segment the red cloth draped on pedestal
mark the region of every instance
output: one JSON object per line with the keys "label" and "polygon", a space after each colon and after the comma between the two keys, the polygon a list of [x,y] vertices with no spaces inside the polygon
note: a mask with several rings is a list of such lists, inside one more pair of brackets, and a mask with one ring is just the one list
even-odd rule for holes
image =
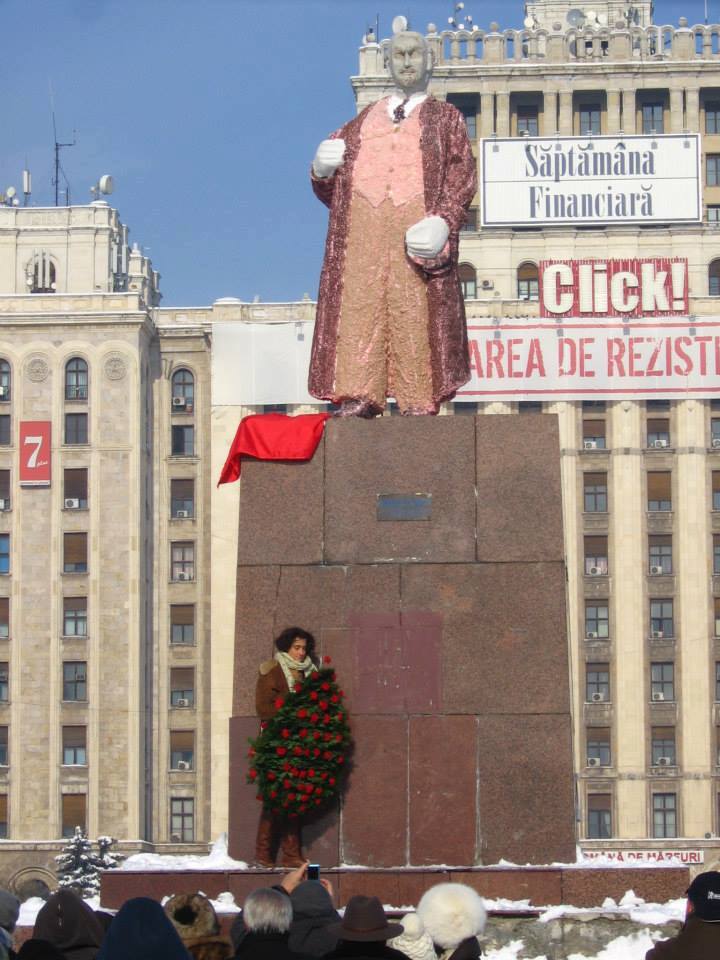
{"label": "red cloth draped on pedestal", "polygon": [[248,415],[241,420],[219,479],[218,485],[238,480],[241,470],[241,458],[245,456],[263,460],[307,460],[311,459],[321,439],[325,423],[331,414],[323,413],[292,416],[276,413]]}

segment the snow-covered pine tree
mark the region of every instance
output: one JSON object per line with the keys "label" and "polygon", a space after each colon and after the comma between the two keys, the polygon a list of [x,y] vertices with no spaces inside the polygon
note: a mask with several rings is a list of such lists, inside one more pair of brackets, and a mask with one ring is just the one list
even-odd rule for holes
{"label": "snow-covered pine tree", "polygon": [[99,836],[96,841],[98,852],[96,859],[97,866],[101,869],[113,869],[118,867],[121,861],[125,859],[123,855],[112,852],[110,849],[115,842],[114,838],[107,836]]}
{"label": "snow-covered pine tree", "polygon": [[74,834],[68,841],[61,854],[55,857],[58,880],[58,886],[74,889],[78,894],[84,897],[91,897],[99,894],[99,883],[98,868],[92,850],[91,843],[81,827],[76,826]]}

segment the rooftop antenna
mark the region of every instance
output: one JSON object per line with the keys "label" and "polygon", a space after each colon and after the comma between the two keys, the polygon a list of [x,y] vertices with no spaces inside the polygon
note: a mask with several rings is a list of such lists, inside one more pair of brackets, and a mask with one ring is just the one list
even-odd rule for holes
{"label": "rooftop antenna", "polygon": [[54,94],[51,85],[50,90],[51,107],[54,139],[54,176],[52,182],[55,189],[55,206],[59,206],[59,174],[62,173],[66,187],[66,205],[70,206],[70,185],[67,176],[62,168],[60,161],[60,150],[65,147],[73,147],[76,143],[76,133],[73,129],[73,142],[64,143],[58,142],[54,105]]}
{"label": "rooftop antenna", "polygon": [[465,5],[461,0],[454,4],[453,16],[448,17],[448,25],[455,29],[462,29],[473,30],[473,18],[469,15],[462,15]]}
{"label": "rooftop antenna", "polygon": [[29,204],[30,198],[32,191],[32,178],[30,170],[27,167],[27,158],[26,160],[26,167],[23,171],[22,175],[23,181],[23,206],[27,207]]}
{"label": "rooftop antenna", "polygon": [[97,201],[101,195],[110,195],[114,189],[114,181],[112,175],[107,174],[100,177],[96,183],[90,188],[90,192],[93,197],[93,201]]}

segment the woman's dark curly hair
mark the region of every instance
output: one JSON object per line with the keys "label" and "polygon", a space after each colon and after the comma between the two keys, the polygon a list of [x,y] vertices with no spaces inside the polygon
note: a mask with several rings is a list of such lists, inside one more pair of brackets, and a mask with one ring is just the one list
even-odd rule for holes
{"label": "woman's dark curly hair", "polygon": [[306,652],[309,657],[314,660],[315,640],[314,636],[309,632],[297,627],[289,627],[282,631],[275,639],[275,645],[277,649],[287,653],[296,637],[306,641]]}

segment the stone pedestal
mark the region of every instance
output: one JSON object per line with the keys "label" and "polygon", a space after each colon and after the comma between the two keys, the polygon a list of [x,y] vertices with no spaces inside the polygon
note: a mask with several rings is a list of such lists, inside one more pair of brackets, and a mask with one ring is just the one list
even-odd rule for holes
{"label": "stone pedestal", "polygon": [[574,812],[558,432],[555,416],[533,416],[430,417],[330,421],[313,460],[307,463],[243,463],[241,494],[233,718],[231,722],[230,853],[238,859],[252,858],[259,807],[254,789],[245,783],[247,738],[257,733],[253,696],[258,664],[273,654],[272,638],[290,624],[313,632],[321,655],[331,655],[346,695],[357,747],[341,807],[303,828],[307,854],[327,866],[343,863],[382,867],[441,864],[540,863],[575,860]]}

